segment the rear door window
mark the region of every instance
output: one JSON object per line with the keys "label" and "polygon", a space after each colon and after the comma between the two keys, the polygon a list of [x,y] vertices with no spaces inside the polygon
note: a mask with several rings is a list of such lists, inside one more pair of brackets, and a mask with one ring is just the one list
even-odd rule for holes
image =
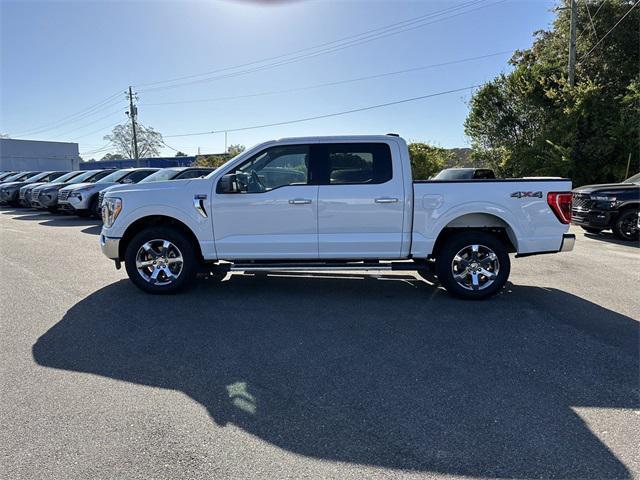
{"label": "rear door window", "polygon": [[318,166],[320,183],[332,185],[359,184],[380,184],[391,180],[393,174],[391,153],[388,143],[352,143],[350,144],[331,144],[319,145],[319,149],[325,151],[319,156],[320,160]]}

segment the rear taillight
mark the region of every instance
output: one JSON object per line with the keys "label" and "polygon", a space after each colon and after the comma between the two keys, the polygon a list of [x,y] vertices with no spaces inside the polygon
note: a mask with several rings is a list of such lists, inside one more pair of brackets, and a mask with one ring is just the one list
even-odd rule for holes
{"label": "rear taillight", "polygon": [[564,224],[569,224],[571,220],[572,192],[549,192],[547,195],[547,200],[548,204],[560,222]]}

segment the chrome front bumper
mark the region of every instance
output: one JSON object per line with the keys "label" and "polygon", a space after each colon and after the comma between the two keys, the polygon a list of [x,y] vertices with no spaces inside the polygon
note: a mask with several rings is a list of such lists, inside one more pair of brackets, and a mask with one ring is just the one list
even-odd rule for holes
{"label": "chrome front bumper", "polygon": [[574,247],[576,238],[574,234],[563,234],[563,237],[559,252],[565,252],[572,251]]}
{"label": "chrome front bumper", "polygon": [[101,234],[100,237],[100,244],[102,252],[106,257],[115,260],[119,260],[119,244],[121,239],[117,238],[107,237]]}

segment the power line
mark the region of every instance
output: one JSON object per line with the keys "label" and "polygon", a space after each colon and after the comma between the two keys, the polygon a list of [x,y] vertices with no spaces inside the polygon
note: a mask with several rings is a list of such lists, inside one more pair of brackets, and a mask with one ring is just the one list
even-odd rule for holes
{"label": "power line", "polygon": [[592,27],[593,33],[596,39],[597,40],[598,40],[597,33],[593,20],[593,19],[590,13],[588,2],[588,0],[584,0],[585,5],[590,23],[591,27]]}
{"label": "power line", "polygon": [[46,131],[53,130],[67,124],[72,123],[88,116],[90,116],[115,104],[114,99],[122,93],[117,91],[117,93],[109,96],[98,103],[55,121],[27,131],[14,135],[15,137],[24,136],[29,136],[42,133]]}
{"label": "power line", "polygon": [[65,133],[54,136],[53,139],[63,137],[67,135],[76,131],[81,130],[100,121],[113,116],[117,114],[121,114],[123,109],[119,108],[117,110],[113,111],[104,116],[101,117],[81,126],[65,132]]}
{"label": "power line", "polygon": [[108,126],[104,126],[96,130],[75,138],[71,141],[76,141],[82,138],[84,138],[106,130],[107,129],[111,130],[117,126],[121,124],[119,123],[115,124],[111,124]]}
{"label": "power line", "polygon": [[637,0],[635,4],[633,4],[629,10],[622,16],[610,30],[602,37],[596,43],[580,60],[580,63],[589,56],[607,36],[623,21],[640,2],[640,0]]}
{"label": "power line", "polygon": [[[335,40],[296,50],[287,53],[222,68],[206,72],[177,77],[170,79],[152,82],[137,84],[136,87],[140,87],[151,86],[199,77],[236,69],[280,59],[298,54],[300,53],[318,49],[367,35],[401,26],[407,24],[415,23],[430,17],[449,11],[454,7],[448,7],[448,8],[415,17],[405,20],[380,27],[356,34],[343,37]],[[455,8],[463,8],[478,3],[485,0],[468,1],[455,7]]]}
{"label": "power line", "polygon": [[[164,86],[154,87],[143,91],[150,92],[182,87],[199,83],[208,82],[245,75],[290,64],[295,63],[322,55],[324,55],[348,48],[366,43],[383,38],[419,28],[446,20],[483,8],[501,3],[507,0],[498,0],[498,1],[478,7],[450,15],[446,17],[406,28],[381,34],[376,34],[322,50],[298,56],[284,60],[263,65],[252,68],[215,76],[168,85]],[[458,9],[461,7],[454,7],[448,10]],[[477,4],[481,2],[474,2]]]}
{"label": "power line", "polygon": [[475,57],[470,57],[462,59],[427,65],[400,70],[336,81],[288,89],[285,89],[248,94],[232,96],[226,96],[202,99],[197,99],[176,101],[149,103],[144,103],[145,106],[154,106],[169,105],[191,103],[198,103],[213,102],[238,99],[280,94],[289,93],[345,84],[361,81],[406,73],[444,66],[463,63],[497,56],[507,54],[512,54],[514,50],[503,51]]}
{"label": "power line", "polygon": [[180,152],[181,151],[175,148],[170,145],[169,145],[163,140],[161,140],[162,144],[172,150],[176,152]]}
{"label": "power line", "polygon": [[458,92],[480,87],[482,85],[472,85],[466,87],[430,94],[379,104],[359,108],[343,111],[292,120],[235,128],[220,129],[213,131],[190,133],[183,134],[165,135],[166,138],[170,138],[192,136],[196,136],[227,132],[233,132],[249,130],[298,123],[315,120],[339,116],[364,111],[405,103]]}
{"label": "power line", "polygon": [[110,141],[108,144],[106,144],[102,147],[96,149],[84,151],[85,152],[80,152],[79,155],[91,155],[107,150],[111,149],[114,147]]}

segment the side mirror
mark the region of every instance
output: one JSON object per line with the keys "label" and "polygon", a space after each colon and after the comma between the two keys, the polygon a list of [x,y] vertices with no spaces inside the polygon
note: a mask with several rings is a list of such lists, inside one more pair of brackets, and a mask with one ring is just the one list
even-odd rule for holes
{"label": "side mirror", "polygon": [[216,193],[226,194],[231,193],[237,193],[240,191],[238,185],[235,174],[227,174],[220,178],[217,185]]}

